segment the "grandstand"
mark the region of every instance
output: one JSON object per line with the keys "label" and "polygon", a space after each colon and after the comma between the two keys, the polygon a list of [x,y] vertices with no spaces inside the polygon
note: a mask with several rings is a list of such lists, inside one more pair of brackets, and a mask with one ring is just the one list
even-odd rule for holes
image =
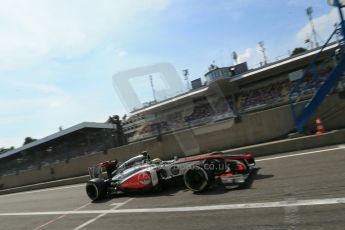
{"label": "grandstand", "polygon": [[70,159],[101,151],[105,151],[110,148],[116,147],[124,144],[122,140],[122,135],[118,131],[116,125],[107,123],[84,122],[63,130],[15,149],[6,152],[0,155],[0,162],[1,166],[0,171],[0,176],[15,174],[18,174],[23,171],[34,169],[39,169],[44,166],[58,163],[62,161],[68,163]]}
{"label": "grandstand", "polygon": [[[240,117],[244,114],[267,109],[275,107],[289,104],[289,92],[296,84],[313,58],[320,50],[317,48],[304,53],[292,56],[263,66],[249,71],[245,62],[235,66],[225,67],[219,68],[215,66],[210,71],[205,74],[206,83],[202,86],[192,90],[187,93],[165,100],[156,104],[133,111],[130,117],[123,124],[123,130],[129,142],[132,142],[152,137],[160,137],[165,134],[197,126],[214,123],[228,119],[234,119]],[[308,69],[300,88],[298,94],[302,96],[300,100],[309,100],[318,88],[317,84],[311,80],[315,71],[319,73],[319,84],[322,84],[326,77],[337,63],[335,52],[339,44],[337,43],[331,43],[321,52],[319,61],[313,69]],[[342,83],[338,88],[342,90]]]}

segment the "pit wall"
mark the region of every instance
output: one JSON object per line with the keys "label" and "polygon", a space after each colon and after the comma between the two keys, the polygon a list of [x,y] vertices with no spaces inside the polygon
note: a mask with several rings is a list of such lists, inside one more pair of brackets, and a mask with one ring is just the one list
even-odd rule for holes
{"label": "pit wall", "polygon": [[[152,158],[159,157],[163,159],[170,159],[176,156],[183,156],[209,152],[211,151],[228,149],[257,144],[287,137],[287,134],[294,130],[294,125],[289,105],[280,107],[243,115],[239,121],[229,120],[164,135],[160,139],[154,138],[111,149],[105,152],[101,152],[72,159],[68,162],[62,162],[49,166],[45,166],[39,169],[22,172],[17,175],[12,175],[0,177],[0,189],[4,189],[79,176],[87,174],[87,168],[95,163],[111,159],[116,159],[123,161],[145,150],[149,152]],[[336,144],[345,143],[345,139],[343,133],[339,134],[330,133],[320,138],[314,136],[298,138],[282,143],[278,142],[274,145],[268,145],[263,148],[255,147],[249,150],[258,156],[264,153],[271,154]],[[345,99],[341,99],[335,94],[328,97],[319,109],[315,116],[320,116],[327,131],[345,127]],[[314,117],[306,127],[312,132],[315,130]],[[238,149],[239,154],[248,149]],[[298,147],[294,144],[294,140],[299,141]],[[83,180],[88,179],[84,177]]]}

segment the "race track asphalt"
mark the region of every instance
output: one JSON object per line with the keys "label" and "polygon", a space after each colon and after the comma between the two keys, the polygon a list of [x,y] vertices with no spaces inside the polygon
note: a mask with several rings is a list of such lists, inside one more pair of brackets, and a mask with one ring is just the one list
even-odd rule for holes
{"label": "race track asphalt", "polygon": [[257,158],[257,168],[245,187],[241,188],[227,188],[219,187],[200,194],[194,194],[181,186],[177,188],[169,188],[162,192],[136,195],[115,197],[98,203],[91,203],[85,193],[85,188],[82,184],[4,195],[0,195],[0,229],[27,229],[31,230],[46,229],[119,229],[133,230],[184,229],[251,229],[255,230],[274,229],[345,229],[345,146],[332,146],[321,148]]}

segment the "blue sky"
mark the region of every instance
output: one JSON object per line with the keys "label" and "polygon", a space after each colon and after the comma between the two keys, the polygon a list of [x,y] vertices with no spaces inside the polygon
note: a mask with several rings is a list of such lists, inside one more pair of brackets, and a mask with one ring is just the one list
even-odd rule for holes
{"label": "blue sky", "polygon": [[[0,0],[0,147],[20,146],[26,136],[41,138],[58,131],[59,126],[66,128],[84,121],[104,122],[109,115],[127,113],[112,86],[112,75],[120,71],[161,62],[171,63],[179,72],[187,67],[190,71],[191,79],[202,77],[213,60],[219,66],[232,65],[231,52],[236,51],[241,61],[248,61],[250,67],[258,65],[262,58],[257,51],[258,41],[264,41],[269,60],[275,60],[276,57],[285,56],[297,46],[305,47],[304,40],[311,32],[304,9],[309,6],[313,6],[316,30],[324,41],[332,29],[334,22],[338,20],[336,11],[327,5],[326,0],[216,0],[146,0],[142,1],[106,0],[99,1],[83,0]],[[151,99],[149,82],[141,80],[137,84],[142,90],[142,98]]]}

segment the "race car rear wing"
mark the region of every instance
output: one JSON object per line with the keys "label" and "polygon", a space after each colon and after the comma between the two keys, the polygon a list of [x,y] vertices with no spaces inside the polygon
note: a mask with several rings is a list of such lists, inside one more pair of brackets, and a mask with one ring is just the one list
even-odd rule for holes
{"label": "race car rear wing", "polygon": [[97,165],[95,166],[89,167],[88,170],[90,178],[90,179],[99,178],[103,178],[103,171],[102,169],[103,167],[99,165]]}

